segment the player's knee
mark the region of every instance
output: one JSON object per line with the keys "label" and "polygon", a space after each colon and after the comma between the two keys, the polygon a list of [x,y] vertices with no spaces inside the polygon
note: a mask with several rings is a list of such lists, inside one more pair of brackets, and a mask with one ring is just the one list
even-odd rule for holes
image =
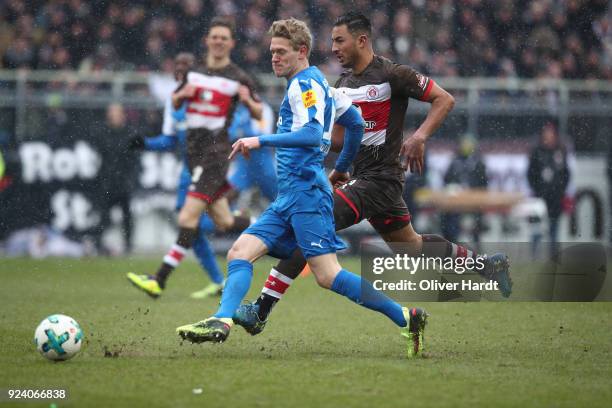
{"label": "player's knee", "polygon": [[179,213],[178,218],[178,226],[185,228],[197,228],[199,222],[199,218],[200,214],[198,214],[194,211],[188,209],[184,207]]}
{"label": "player's knee", "polygon": [[330,289],[332,286],[336,276],[341,269],[341,266],[337,262],[331,263],[320,264],[311,262],[309,265],[312,272],[318,285],[323,288]]}
{"label": "player's knee", "polygon": [[228,262],[233,260],[240,259],[248,259],[245,246],[241,243],[237,241],[232,244],[232,247],[228,250],[227,255],[227,260]]}
{"label": "player's knee", "polygon": [[318,274],[314,274],[315,278],[316,281],[319,286],[326,289],[331,289],[335,277],[336,276],[328,273],[322,273]]}

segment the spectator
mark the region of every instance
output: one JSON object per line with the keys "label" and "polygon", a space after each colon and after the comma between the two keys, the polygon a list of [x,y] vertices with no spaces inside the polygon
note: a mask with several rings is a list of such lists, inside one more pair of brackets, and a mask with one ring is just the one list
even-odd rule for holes
{"label": "spectator", "polygon": [[542,129],[538,146],[530,154],[527,176],[529,184],[535,197],[543,198],[547,206],[549,223],[550,258],[555,261],[558,255],[557,242],[559,220],[562,210],[565,193],[570,178],[566,149],[561,142],[555,124],[548,122]]}
{"label": "spectator", "polygon": [[[460,140],[459,147],[446,172],[444,178],[444,182],[447,187],[463,189],[487,189],[488,182],[485,164],[477,150],[476,140],[472,137],[467,135]],[[441,228],[442,234],[445,238],[454,242],[458,240],[461,229],[461,221],[462,215],[458,213],[443,213],[441,216]],[[472,214],[474,220],[471,232],[474,248],[479,253],[480,235],[483,230],[483,220],[482,213],[478,212]]]}
{"label": "spectator", "polygon": [[156,7],[147,7],[148,2],[116,0],[98,2],[83,0],[46,0],[31,2],[24,0],[0,1],[0,58],[3,68],[36,68],[57,69],[85,67],[110,70],[131,69],[159,70],[169,55],[178,51],[201,52],[201,34],[206,31],[212,15],[227,15],[240,22],[234,56],[238,62],[262,71],[269,68],[265,35],[271,21],[295,15],[311,23],[315,41],[314,60],[332,73],[337,73],[338,66],[329,60],[329,27],[337,16],[349,7],[368,11],[376,34],[373,40],[381,55],[405,62],[426,73],[490,76],[507,76],[510,66],[521,77],[532,78],[546,74],[546,66],[550,63],[561,63],[563,78],[611,78],[612,52],[609,9],[606,0],[564,1],[535,0],[528,2],[470,0],[458,2],[448,0],[406,1],[357,0],[351,1],[313,0],[306,2],[295,0],[237,0],[218,2],[207,0],[177,0],[155,3]]}
{"label": "spectator", "polygon": [[117,204],[122,210],[123,232],[126,253],[130,253],[132,249],[132,216],[130,206],[131,194],[135,184],[138,167],[138,158],[136,153],[129,149],[130,135],[127,125],[126,116],[123,106],[119,104],[110,104],[106,112],[106,122],[98,132],[98,139],[102,156],[102,165],[100,173],[101,184],[100,188],[101,196],[101,219],[97,236],[97,242],[98,250],[103,254],[108,252],[102,241],[102,236],[105,230],[112,224],[111,217],[111,210]]}

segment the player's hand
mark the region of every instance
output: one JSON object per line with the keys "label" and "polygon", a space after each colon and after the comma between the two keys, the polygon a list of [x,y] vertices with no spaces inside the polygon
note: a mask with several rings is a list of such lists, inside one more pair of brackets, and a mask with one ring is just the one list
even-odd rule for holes
{"label": "player's hand", "polygon": [[135,136],[129,139],[127,146],[128,150],[132,151],[137,150],[141,150],[145,148],[145,142],[143,137],[141,136]]}
{"label": "player's hand", "polygon": [[238,90],[238,94],[240,102],[247,103],[251,98],[251,94],[250,90],[247,86],[243,85],[241,85]]}
{"label": "player's hand", "polygon": [[339,172],[334,169],[330,173],[328,177],[330,183],[334,189],[336,189],[347,183],[350,179],[350,173],[348,172]]}
{"label": "player's hand", "polygon": [[422,135],[415,133],[404,141],[401,147],[400,154],[400,160],[405,171],[408,169],[413,173],[417,172],[418,174],[422,174],[424,165],[425,142],[426,138]]}
{"label": "player's hand", "polygon": [[231,160],[234,157],[239,153],[241,153],[248,159],[250,156],[250,150],[259,148],[261,145],[258,137],[250,137],[246,138],[242,138],[236,141],[232,146],[232,151],[227,159]]}

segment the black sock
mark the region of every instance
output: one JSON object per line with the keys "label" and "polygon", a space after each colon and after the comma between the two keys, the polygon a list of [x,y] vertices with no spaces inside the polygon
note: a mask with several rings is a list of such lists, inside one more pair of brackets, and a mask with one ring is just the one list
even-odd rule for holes
{"label": "black sock", "polygon": [[258,314],[260,320],[265,321],[269,315],[275,305],[280,299],[265,293],[261,293],[256,302],[257,305],[259,305]]}
{"label": "black sock", "polygon": [[[422,237],[423,242],[422,253],[425,257],[440,258],[472,258],[476,259],[478,256],[476,253],[465,246],[453,243],[438,235],[428,234],[423,234]],[[483,275],[484,271],[479,268],[475,268],[476,272]]]}
{"label": "black sock", "polygon": [[166,280],[173,271],[180,263],[184,257],[188,249],[192,246],[197,234],[198,230],[189,228],[179,228],[179,235],[176,244],[173,245],[169,251],[164,257],[164,259],[155,277],[161,288],[165,289]]}
{"label": "black sock", "polygon": [[172,272],[174,269],[174,267],[164,262],[165,263],[162,263],[155,276],[155,278],[160,286],[163,290],[165,287],[166,281],[168,277]]}
{"label": "black sock", "polygon": [[259,307],[258,315],[261,321],[265,321],[272,310],[272,309],[284,294],[295,278],[297,278],[306,265],[306,261],[301,252],[297,249],[293,254],[291,258],[285,260],[281,260],[277,266],[272,269],[264,286],[261,293],[256,302]]}

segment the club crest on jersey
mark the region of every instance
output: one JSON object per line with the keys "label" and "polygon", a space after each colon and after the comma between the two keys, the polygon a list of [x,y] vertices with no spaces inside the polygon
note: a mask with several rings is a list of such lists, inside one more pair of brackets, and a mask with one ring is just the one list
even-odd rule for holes
{"label": "club crest on jersey", "polygon": [[418,81],[418,85],[421,89],[425,89],[426,84],[427,80],[426,77],[421,74],[417,73],[416,76]]}
{"label": "club crest on jersey", "polygon": [[366,94],[367,98],[371,100],[374,99],[375,99],[378,97],[379,93],[378,89],[374,86],[372,86],[367,89]]}
{"label": "club crest on jersey", "polygon": [[201,96],[200,96],[202,100],[208,102],[212,101],[213,97],[213,92],[209,90],[202,90]]}
{"label": "club crest on jersey", "polygon": [[302,94],[302,98],[303,104],[305,108],[309,108],[315,105],[317,101],[315,92],[311,89],[311,90],[304,91]]}

